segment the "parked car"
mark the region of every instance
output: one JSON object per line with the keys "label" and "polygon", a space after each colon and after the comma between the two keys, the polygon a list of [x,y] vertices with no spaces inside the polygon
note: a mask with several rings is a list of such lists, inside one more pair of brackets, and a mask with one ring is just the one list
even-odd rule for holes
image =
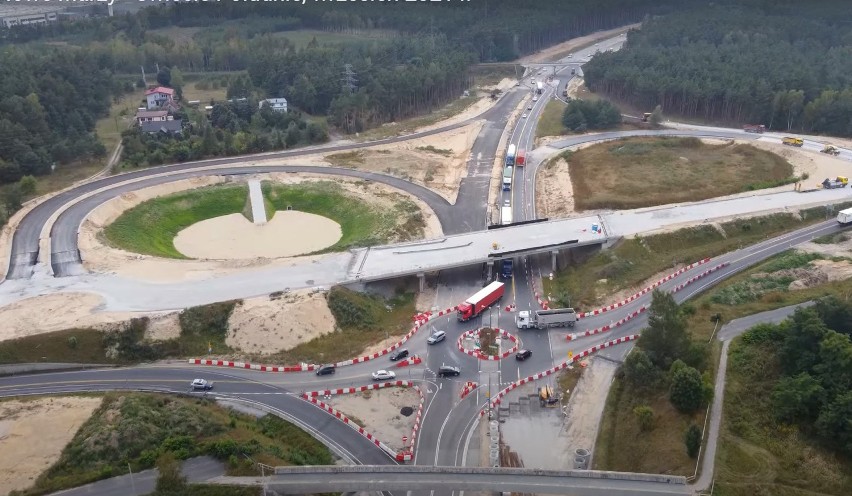
{"label": "parked car", "polygon": [[446,335],[445,331],[435,331],[427,340],[427,344],[435,344],[444,340],[446,336]]}
{"label": "parked car", "polygon": [[407,349],[399,349],[390,355],[390,360],[393,361],[397,361],[401,359],[405,358],[409,356],[409,350]]}
{"label": "parked car", "polygon": [[371,378],[376,381],[393,379],[396,377],[394,372],[385,370],[380,370],[373,373]]}
{"label": "parked car", "polygon": [[324,364],[319,367],[316,371],[316,375],[320,376],[334,374],[336,370],[336,366],[333,364]]}
{"label": "parked car", "polygon": [[194,379],[191,384],[192,390],[211,390],[213,387],[213,383],[204,379]]}
{"label": "parked car", "polygon": [[441,366],[437,372],[437,376],[440,377],[456,376],[460,375],[460,370],[458,367],[448,366]]}
{"label": "parked car", "polygon": [[525,360],[530,357],[532,353],[531,350],[525,349],[521,349],[516,355],[516,360],[521,361]]}

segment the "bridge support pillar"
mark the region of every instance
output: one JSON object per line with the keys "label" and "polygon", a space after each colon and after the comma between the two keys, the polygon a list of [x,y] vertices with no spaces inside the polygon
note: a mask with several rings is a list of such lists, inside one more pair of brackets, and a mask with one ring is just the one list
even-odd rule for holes
{"label": "bridge support pillar", "polygon": [[425,288],[425,273],[419,273],[417,274],[419,285],[419,292],[423,292]]}
{"label": "bridge support pillar", "polygon": [[490,280],[492,278],[494,262],[492,261],[488,261],[487,263],[486,261],[487,269],[487,275],[486,280]]}
{"label": "bridge support pillar", "polygon": [[558,252],[556,251],[551,251],[552,268],[551,272],[556,272],[558,267],[557,264],[557,256]]}

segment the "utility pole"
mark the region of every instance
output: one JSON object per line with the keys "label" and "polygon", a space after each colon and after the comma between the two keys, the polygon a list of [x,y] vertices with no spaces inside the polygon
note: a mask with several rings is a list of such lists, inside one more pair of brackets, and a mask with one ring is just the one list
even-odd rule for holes
{"label": "utility pole", "polygon": [[357,89],[357,77],[355,72],[352,68],[352,64],[344,64],[344,70],[342,79],[344,91],[346,91],[350,93],[354,93]]}
{"label": "utility pole", "polygon": [[129,462],[128,463],[128,467],[130,475],[131,484],[132,490],[133,495],[136,496],[135,485],[133,478],[132,468]]}

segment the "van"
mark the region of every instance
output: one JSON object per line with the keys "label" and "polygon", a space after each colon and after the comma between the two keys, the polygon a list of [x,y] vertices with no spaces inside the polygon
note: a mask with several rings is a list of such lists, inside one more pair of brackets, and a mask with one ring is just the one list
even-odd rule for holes
{"label": "van", "polygon": [[318,376],[334,374],[337,367],[333,364],[324,364],[319,367],[316,371],[316,375]]}
{"label": "van", "polygon": [[444,340],[446,336],[446,335],[445,331],[435,331],[427,340],[427,344],[435,344]]}

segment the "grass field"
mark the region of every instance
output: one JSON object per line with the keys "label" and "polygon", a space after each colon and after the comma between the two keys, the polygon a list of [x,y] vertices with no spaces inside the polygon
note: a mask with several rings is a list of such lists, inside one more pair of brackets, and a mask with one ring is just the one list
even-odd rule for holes
{"label": "grass field", "polygon": [[187,84],[183,94],[183,102],[196,100],[200,101],[199,108],[203,110],[203,107],[210,104],[210,101],[222,101],[226,100],[227,94],[227,87],[223,85],[218,84],[214,86],[208,81],[203,82],[202,81]]}
{"label": "grass field", "polygon": [[562,118],[566,105],[560,101],[554,100],[550,100],[546,105],[537,124],[536,131],[536,138],[547,136],[561,136],[567,132],[562,123]]}
{"label": "grass field", "polygon": [[329,307],[335,318],[339,331],[299,345],[291,350],[270,356],[256,357],[266,363],[280,363],[291,364],[303,362],[314,363],[329,363],[360,356],[366,348],[391,336],[405,335],[412,327],[411,317],[416,313],[414,303],[414,293],[400,288],[394,297],[388,300],[381,297],[352,291],[342,287],[333,287],[328,295]]}
{"label": "grass field", "polygon": [[852,460],[842,458],[822,449],[818,443],[794,427],[781,425],[774,421],[771,410],[770,394],[774,385],[780,377],[780,365],[776,345],[763,343],[747,344],[739,338],[730,345],[723,416],[717,461],[715,495],[727,496],[771,495],[775,496],[840,495],[852,494]]}
{"label": "grass field", "polygon": [[507,64],[496,66],[472,66],[469,71],[474,78],[474,86],[479,87],[484,87],[497,85],[500,81],[506,78],[518,79],[523,73],[523,67],[513,64]]}
{"label": "grass field", "polygon": [[797,181],[792,166],[778,155],[747,145],[722,144],[712,145],[703,143],[697,138],[629,138],[595,145],[569,154],[568,159],[577,210],[600,209],[628,209],[707,199],[748,191],[779,186]]}
{"label": "grass field", "polygon": [[223,408],[210,401],[196,398],[134,393],[110,393],[104,396],[103,404],[81,428],[63,452],[59,460],[36,480],[34,488],[22,494],[38,495],[83,484],[97,480],[127,473],[129,464],[135,472],[152,467],[161,454],[171,452],[178,460],[208,454],[226,462],[227,471],[232,475],[254,475],[256,471],[244,454],[259,462],[274,466],[285,465],[328,465],[333,463],[332,455],[325,446],[294,425],[270,415],[258,419]]}
{"label": "grass field", "polygon": [[824,213],[819,209],[804,210],[801,220],[792,214],[777,214],[761,217],[732,221],[721,224],[724,234],[713,227],[707,225],[682,229],[673,232],[623,240],[611,249],[597,253],[586,262],[557,273],[553,281],[545,279],[543,283],[546,294],[551,296],[556,305],[571,304],[580,311],[587,310],[598,304],[609,303],[607,296],[623,289],[634,287],[655,274],[670,268],[674,271],[675,264],[687,264],[709,257],[717,256],[762,240],[824,220]]}
{"label": "grass field", "polygon": [[375,140],[412,132],[420,128],[431,125],[450,118],[463,112],[479,100],[477,96],[461,97],[429,114],[383,125],[377,128],[368,130],[359,134],[356,140],[361,141]]}

